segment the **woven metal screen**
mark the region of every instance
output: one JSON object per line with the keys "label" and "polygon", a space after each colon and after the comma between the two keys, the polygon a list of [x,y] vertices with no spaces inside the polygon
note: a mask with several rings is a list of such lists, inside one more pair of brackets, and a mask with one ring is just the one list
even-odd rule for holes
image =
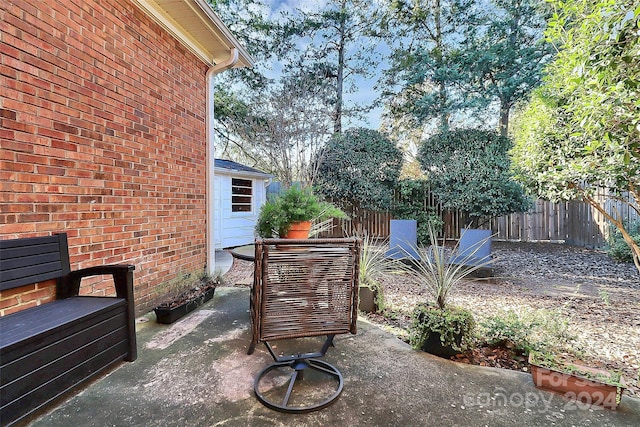
{"label": "woven metal screen", "polygon": [[256,242],[256,252],[254,284],[252,303],[252,313],[254,321],[254,340],[265,341],[332,334],[356,333],[358,283],[359,241],[355,239],[317,239],[305,240],[271,239]]}

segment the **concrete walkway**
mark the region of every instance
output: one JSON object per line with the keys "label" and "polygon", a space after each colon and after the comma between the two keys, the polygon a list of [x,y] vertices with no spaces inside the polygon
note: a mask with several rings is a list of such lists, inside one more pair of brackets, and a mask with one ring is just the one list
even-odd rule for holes
{"label": "concrete walkway", "polygon": [[326,409],[303,415],[284,414],[266,408],[252,395],[255,375],[272,360],[261,344],[252,356],[246,354],[250,338],[249,293],[247,288],[220,287],[211,301],[173,325],[158,325],[152,313],[137,320],[138,361],[123,364],[30,424],[44,427],[97,426],[441,426],[640,426],[640,401],[624,395],[620,408],[615,411],[575,403],[557,395],[536,389],[527,373],[459,364],[416,351],[395,337],[364,321],[360,321],[357,335],[336,337],[334,348],[330,348],[325,359],[341,371],[345,379],[344,390],[338,400]]}
{"label": "concrete walkway", "polygon": [[220,272],[221,275],[225,274],[232,268],[233,262],[233,257],[229,251],[221,250],[215,250],[215,268],[216,272]]}

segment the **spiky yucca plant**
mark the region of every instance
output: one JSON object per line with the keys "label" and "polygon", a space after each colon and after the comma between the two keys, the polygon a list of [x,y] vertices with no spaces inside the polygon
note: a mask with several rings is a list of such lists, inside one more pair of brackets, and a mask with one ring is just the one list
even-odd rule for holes
{"label": "spiky yucca plant", "polygon": [[[464,262],[472,260],[482,245],[477,243],[475,249],[466,254],[458,264],[451,263],[446,248],[437,245],[437,239],[433,228],[429,226],[429,236],[431,245],[428,249],[420,248],[421,259],[408,266],[404,271],[412,276],[417,283],[425,287],[431,300],[417,306],[414,311],[412,325],[410,329],[410,341],[414,348],[426,350],[425,345],[432,334],[438,334],[443,347],[451,347],[457,352],[465,346],[462,344],[471,340],[475,323],[472,315],[469,311],[459,307],[449,306],[449,297],[452,289],[475,272],[489,265],[493,261],[489,259],[474,265]],[[448,355],[445,351],[440,349],[434,354]],[[453,249],[454,254],[458,249],[458,244]]]}
{"label": "spiky yucca plant", "polygon": [[[410,267],[404,270],[410,273],[419,284],[425,286],[429,294],[438,308],[443,309],[447,306],[449,299],[449,295],[452,289],[464,280],[468,280],[470,275],[479,270],[488,267],[492,262],[491,258],[471,266],[468,262],[474,258],[476,254],[481,248],[481,242],[475,245],[475,249],[466,253],[460,262],[456,264],[450,263],[448,254],[446,248],[438,246],[435,232],[432,227],[429,227],[429,237],[431,245],[428,249],[420,248],[421,260],[412,264]],[[458,243],[453,249],[453,253],[458,252]]]}

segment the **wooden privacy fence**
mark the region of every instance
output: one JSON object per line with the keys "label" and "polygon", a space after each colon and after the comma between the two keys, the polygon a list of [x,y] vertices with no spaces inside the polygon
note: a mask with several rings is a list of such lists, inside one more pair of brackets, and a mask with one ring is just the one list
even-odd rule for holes
{"label": "wooden privacy fence", "polygon": [[[531,210],[525,213],[517,213],[492,219],[484,228],[491,228],[497,240],[525,241],[529,242],[542,241],[560,241],[579,246],[597,248],[605,246],[609,231],[609,223],[603,215],[585,203],[576,201],[555,203],[541,200],[537,200]],[[360,209],[351,216],[357,221],[334,220],[334,228],[329,232],[323,233],[322,237],[340,237],[353,235],[357,230],[361,235],[365,233],[375,237],[384,238],[389,236],[389,222],[392,217],[388,211],[380,212]],[[596,198],[603,201],[607,212],[618,215],[627,221],[640,221],[638,214],[629,204],[635,204],[630,194],[625,196],[626,203],[609,197],[605,189],[597,193]],[[444,210],[436,203],[433,210],[444,220],[443,237],[456,240],[459,236],[459,229],[463,226],[459,212]]]}
{"label": "wooden privacy fence", "polygon": [[[491,221],[491,229],[497,234],[497,239],[527,241],[563,241],[578,246],[600,248],[605,246],[610,229],[610,223],[604,215],[586,203],[577,201],[554,203],[538,200],[528,213],[514,214],[496,218]],[[605,189],[600,189],[594,197],[602,202],[607,212],[630,222],[640,220],[639,213],[630,206],[635,204],[631,195],[627,193],[622,200],[616,200],[610,197]]]}
{"label": "wooden privacy fence", "polygon": [[357,235],[363,236],[365,234],[375,237],[382,238],[388,237],[390,233],[390,221],[392,218],[389,211],[376,211],[360,208],[356,208],[353,212],[349,213],[351,220],[345,220],[333,219],[333,228],[320,234],[320,237],[335,238],[347,237]]}

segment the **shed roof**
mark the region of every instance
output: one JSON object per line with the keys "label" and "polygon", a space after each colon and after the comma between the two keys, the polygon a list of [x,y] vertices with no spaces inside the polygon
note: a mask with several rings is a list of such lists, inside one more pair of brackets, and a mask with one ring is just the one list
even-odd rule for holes
{"label": "shed roof", "polygon": [[215,159],[215,168],[217,172],[225,171],[228,172],[234,172],[240,175],[249,175],[257,177],[268,178],[272,178],[273,176],[257,169],[235,162],[230,160],[220,159]]}
{"label": "shed roof", "polygon": [[236,48],[238,52],[238,61],[235,67],[249,67],[253,65],[254,61],[246,50],[211,8],[205,0],[133,0],[143,11],[163,27],[186,47],[209,65],[215,65],[228,59],[232,48]]}

